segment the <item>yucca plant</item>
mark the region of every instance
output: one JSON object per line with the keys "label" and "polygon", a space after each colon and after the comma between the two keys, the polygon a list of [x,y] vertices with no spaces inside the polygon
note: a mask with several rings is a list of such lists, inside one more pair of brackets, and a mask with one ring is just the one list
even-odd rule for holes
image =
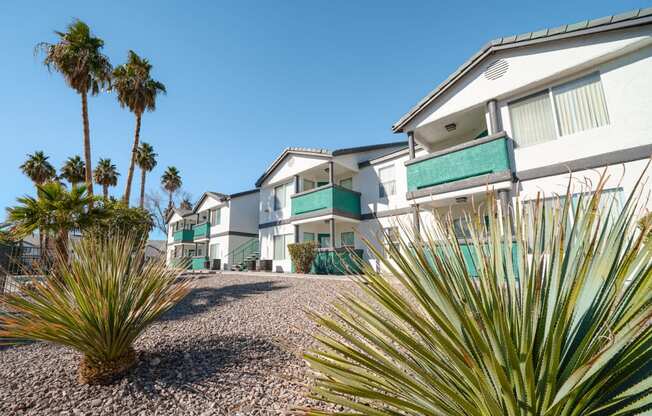
{"label": "yucca plant", "polygon": [[[406,225],[400,242],[387,241],[386,256],[367,241],[368,248],[382,261],[395,283],[365,265],[363,277],[355,279],[364,296],[342,295],[329,316],[312,315],[321,328],[315,336],[319,345],[304,356],[315,375],[311,396],[350,409],[336,414],[394,415],[463,415],[482,416],[515,415],[631,415],[649,412],[652,405],[652,239],[647,239],[650,223],[637,231],[637,221],[641,215],[641,189],[640,185],[621,208],[617,199],[603,191],[604,176],[594,192],[571,195],[570,185],[566,196],[515,204],[512,210],[499,209],[495,198],[489,193],[484,208],[468,214],[467,241],[457,240],[453,220],[439,217],[418,236]],[[303,409],[307,414],[320,415],[332,413]]]}
{"label": "yucca plant", "polygon": [[65,345],[83,354],[78,371],[79,383],[106,384],[113,381],[136,363],[137,355],[133,346],[136,340],[155,319],[178,303],[189,291],[190,281],[175,282],[179,270],[167,268],[163,261],[144,261],[144,240],[123,234],[109,234],[101,236],[84,237],[80,242],[73,244],[73,253],[68,262],[58,261],[48,277],[42,281],[21,288],[19,293],[0,297],[0,303],[13,313],[0,316],[0,339],[29,340],[44,341]]}

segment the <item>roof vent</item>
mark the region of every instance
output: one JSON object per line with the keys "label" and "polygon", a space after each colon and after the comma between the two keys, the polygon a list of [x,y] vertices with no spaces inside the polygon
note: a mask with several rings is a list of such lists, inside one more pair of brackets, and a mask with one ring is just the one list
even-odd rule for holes
{"label": "roof vent", "polygon": [[488,66],[484,72],[484,77],[489,80],[494,80],[499,78],[503,76],[507,72],[509,65],[507,61],[503,59],[500,59],[495,61]]}

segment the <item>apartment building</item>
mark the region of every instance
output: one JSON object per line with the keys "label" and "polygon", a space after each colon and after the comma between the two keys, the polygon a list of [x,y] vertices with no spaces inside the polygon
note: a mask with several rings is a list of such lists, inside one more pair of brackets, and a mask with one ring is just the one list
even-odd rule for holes
{"label": "apartment building", "polygon": [[[382,228],[391,229],[400,221],[410,221],[418,228],[421,221],[429,221],[434,213],[457,216],[462,222],[464,212],[483,204],[489,188],[504,205],[517,196],[524,200],[533,199],[542,192],[549,196],[565,192],[571,171],[579,192],[590,192],[604,168],[610,166],[606,195],[620,201],[633,188],[652,152],[652,9],[640,9],[626,13],[498,39],[488,43],[392,126],[393,132],[407,135],[407,146],[394,143],[379,146],[370,151],[366,148],[335,150],[289,148],[276,159],[257,183],[261,188],[260,233],[261,257],[274,260],[275,271],[291,270],[286,244],[296,241],[316,240],[323,249],[337,251],[344,247],[365,248],[359,237],[363,235],[374,239]],[[376,260],[365,251],[362,255],[373,264]]]}
{"label": "apartment building", "polygon": [[[416,212],[468,205],[470,199],[482,200],[488,184],[505,203],[517,195],[524,200],[536,197],[537,193],[564,193],[569,182],[569,172],[582,184],[581,191],[591,191],[604,167],[611,166],[607,194],[618,199],[629,193],[652,153],[652,53],[652,9],[642,9],[621,14],[494,40],[486,45],[393,125],[393,132],[407,134],[409,143],[407,160],[403,161],[407,184],[406,199]],[[423,150],[422,154],[415,153],[417,146]]]}
{"label": "apartment building", "polygon": [[192,210],[173,209],[168,214],[167,257],[168,264],[174,264],[183,261],[193,270],[230,268],[239,265],[244,259],[238,261],[237,265],[233,264],[237,257],[238,252],[249,246],[257,248],[258,242],[258,229],[257,225],[259,193],[258,188],[229,195],[214,192],[205,192],[196,204]]}
{"label": "apartment building", "polygon": [[[610,167],[605,196],[620,201],[632,190],[652,153],[652,7],[494,40],[484,46],[392,126],[393,132],[407,136],[404,141],[345,149],[287,148],[273,161],[255,184],[260,190],[246,219],[253,226],[246,228],[247,238],[258,232],[254,255],[272,261],[274,272],[292,271],[287,245],[294,242],[315,241],[320,248],[312,271],[319,273],[342,273],[342,267],[332,267],[334,258],[347,259],[349,248],[376,267],[378,262],[365,247],[362,238],[377,240],[384,228],[391,236],[400,233],[397,223],[408,223],[417,229],[436,214],[451,215],[462,225],[464,212],[484,205],[488,190],[495,193],[500,204],[508,204],[513,198],[534,199],[542,192],[548,196],[565,192],[572,174],[579,192],[591,192],[605,167]],[[170,246],[184,256],[205,256],[213,240],[202,246],[193,233],[205,222],[197,209],[190,213],[175,211],[171,216]],[[189,243],[184,240],[183,232],[194,239]]]}
{"label": "apartment building", "polygon": [[[381,193],[385,192],[384,187],[379,191],[378,178],[369,178],[361,175],[361,167],[371,159],[405,148],[405,141],[329,151],[324,149],[287,148],[255,183],[260,189],[259,229],[260,233],[260,254],[262,258],[273,260],[273,271],[292,271],[287,245],[294,242],[315,241],[320,248],[315,263],[315,273],[331,273],[342,272],[331,266],[338,258],[348,258],[348,248],[357,249],[360,256],[363,252],[357,229],[374,207],[364,206],[369,199],[366,195],[372,188]],[[390,188],[386,191],[394,194],[393,179],[389,179],[390,172],[384,172]],[[387,194],[376,200],[388,202]]]}

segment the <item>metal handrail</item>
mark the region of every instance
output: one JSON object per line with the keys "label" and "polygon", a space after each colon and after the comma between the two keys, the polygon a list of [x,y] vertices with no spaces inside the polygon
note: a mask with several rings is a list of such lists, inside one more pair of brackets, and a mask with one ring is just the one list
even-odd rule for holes
{"label": "metal handrail", "polygon": [[248,256],[258,251],[259,249],[259,242],[258,238],[253,238],[237,247],[229,253],[227,255],[227,263],[231,266],[242,264]]}

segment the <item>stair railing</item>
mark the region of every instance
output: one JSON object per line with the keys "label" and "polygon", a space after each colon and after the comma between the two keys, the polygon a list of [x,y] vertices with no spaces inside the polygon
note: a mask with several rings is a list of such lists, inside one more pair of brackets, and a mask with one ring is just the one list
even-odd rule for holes
{"label": "stair railing", "polygon": [[247,258],[249,256],[259,251],[259,242],[258,238],[252,238],[239,246],[227,254],[227,262],[230,267],[238,266],[243,264]]}

